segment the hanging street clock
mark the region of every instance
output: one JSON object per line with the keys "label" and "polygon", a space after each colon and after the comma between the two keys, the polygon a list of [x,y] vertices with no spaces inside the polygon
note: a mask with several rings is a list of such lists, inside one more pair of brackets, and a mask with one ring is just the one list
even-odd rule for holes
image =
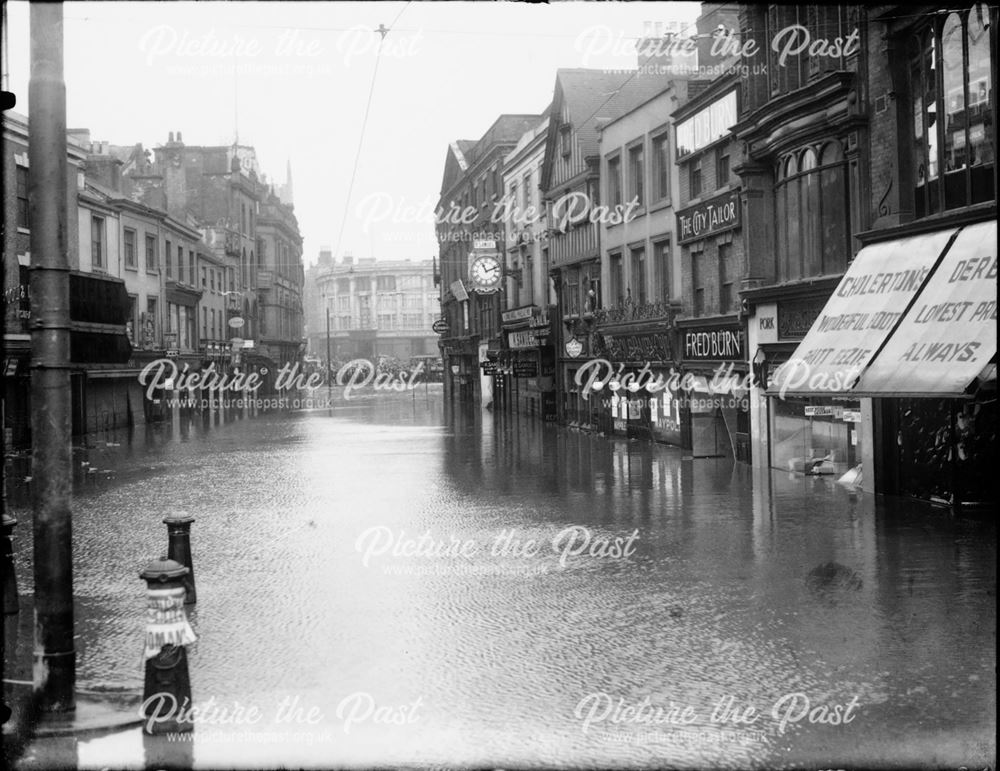
{"label": "hanging street clock", "polygon": [[469,279],[473,290],[482,294],[487,294],[496,292],[500,289],[503,277],[503,268],[498,253],[477,255],[472,261],[469,270]]}

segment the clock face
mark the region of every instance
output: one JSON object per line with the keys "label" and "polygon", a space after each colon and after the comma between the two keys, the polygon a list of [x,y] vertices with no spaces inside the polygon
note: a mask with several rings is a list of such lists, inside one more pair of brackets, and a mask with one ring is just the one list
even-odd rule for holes
{"label": "clock face", "polygon": [[470,279],[475,289],[481,292],[495,291],[499,288],[502,278],[502,267],[498,258],[492,255],[485,255],[476,258],[470,268]]}

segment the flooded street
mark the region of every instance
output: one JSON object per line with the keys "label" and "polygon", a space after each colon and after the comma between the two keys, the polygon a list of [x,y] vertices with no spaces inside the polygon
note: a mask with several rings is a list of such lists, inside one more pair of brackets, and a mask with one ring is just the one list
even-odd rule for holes
{"label": "flooded street", "polygon": [[[77,760],[86,767],[142,765],[155,751],[198,767],[426,763],[468,766],[720,766],[733,768],[888,764],[894,766],[984,764],[994,758],[996,533],[993,524],[950,519],[942,512],[910,503],[880,504],[824,478],[754,470],[728,461],[689,458],[673,447],[605,438],[509,417],[446,409],[436,388],[340,401],[334,410],[270,414],[218,424],[193,414],[145,432],[97,436],[76,458],[82,469],[73,503],[79,688],[83,691],[141,691],[145,585],[137,573],[167,549],[164,515],[190,512],[198,602],[188,613],[199,641],[188,652],[194,701],[217,719],[196,726],[191,743],[143,738],[139,730],[77,742]],[[31,593],[30,514],[21,501],[16,556],[21,593]],[[251,725],[221,718],[239,706],[260,713]],[[40,767],[42,760],[29,749],[22,767]],[[16,504],[21,491],[12,472],[8,494]]]}

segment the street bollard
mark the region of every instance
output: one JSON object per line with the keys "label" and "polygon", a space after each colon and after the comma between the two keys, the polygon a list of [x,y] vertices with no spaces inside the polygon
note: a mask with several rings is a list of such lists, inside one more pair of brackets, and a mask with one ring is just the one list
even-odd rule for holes
{"label": "street bollard", "polygon": [[19,602],[15,568],[13,558],[12,540],[14,527],[17,523],[17,519],[4,512],[2,517],[2,562],[3,600],[3,616],[19,614]]}
{"label": "street bollard", "polygon": [[184,514],[166,516],[163,521],[168,527],[168,558],[175,561],[188,568],[188,574],[183,578],[186,591],[185,604],[195,604],[197,599],[190,541],[190,525],[195,521],[194,517]]}
{"label": "street bollard", "polygon": [[189,572],[188,568],[165,556],[151,563],[139,574],[147,583],[147,617],[144,654],[145,670],[143,701],[141,710],[144,719],[143,730],[148,735],[192,731],[194,724],[183,716],[191,707],[191,692],[186,646],[196,641],[196,637],[188,622],[184,606],[184,578]]}

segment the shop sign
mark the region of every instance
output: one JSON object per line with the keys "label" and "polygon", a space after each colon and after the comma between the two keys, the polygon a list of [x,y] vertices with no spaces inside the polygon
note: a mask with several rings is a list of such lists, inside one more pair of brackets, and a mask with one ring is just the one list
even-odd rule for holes
{"label": "shop sign", "polygon": [[468,294],[461,280],[457,280],[451,283],[450,288],[455,299],[461,302],[468,301]]}
{"label": "shop sign", "polygon": [[844,413],[844,408],[832,405],[807,405],[804,409],[804,413],[806,417],[817,417],[830,416],[838,418],[842,417]]}
{"label": "shop sign", "polygon": [[814,299],[803,300],[780,302],[777,309],[778,339],[801,339],[805,337],[820,314],[823,307],[822,301]]}
{"label": "shop sign", "polygon": [[740,227],[740,205],[738,193],[731,192],[680,211],[676,215],[677,221],[678,243],[685,244]]}
{"label": "shop sign", "polygon": [[531,349],[537,347],[538,341],[535,333],[529,330],[509,332],[509,347],[514,350],[518,350]]}
{"label": "shop sign", "polygon": [[441,335],[447,334],[450,330],[450,326],[446,320],[441,318],[434,321],[431,328],[434,333]]}
{"label": "shop sign", "polygon": [[847,410],[843,410],[842,418],[845,422],[849,422],[860,423],[862,419],[861,412],[860,410]]}
{"label": "shop sign", "polygon": [[534,316],[537,310],[537,306],[532,305],[506,311],[502,312],[502,322],[506,324],[524,320],[529,320]]}
{"label": "shop sign", "polygon": [[538,376],[538,366],[536,361],[515,361],[513,364],[513,376],[520,378],[533,378]]}
{"label": "shop sign", "polygon": [[567,355],[572,358],[576,358],[579,357],[583,349],[583,343],[575,338],[573,338],[566,342],[564,348]]}
{"label": "shop sign", "polygon": [[745,360],[743,331],[741,327],[736,325],[706,329],[684,329],[683,334],[683,344],[684,358],[691,361],[708,360]]}
{"label": "shop sign", "polygon": [[547,311],[542,310],[530,319],[530,326],[537,328],[542,328],[546,329],[546,335],[549,324],[549,317]]}
{"label": "shop sign", "polygon": [[484,375],[493,375],[497,373],[499,365],[498,361],[492,360],[488,360],[480,363],[480,366]]}
{"label": "shop sign", "polygon": [[599,337],[599,351],[612,361],[635,361],[666,362],[672,359],[672,350],[669,337],[661,333],[648,333],[633,335],[612,335],[604,334]]}

